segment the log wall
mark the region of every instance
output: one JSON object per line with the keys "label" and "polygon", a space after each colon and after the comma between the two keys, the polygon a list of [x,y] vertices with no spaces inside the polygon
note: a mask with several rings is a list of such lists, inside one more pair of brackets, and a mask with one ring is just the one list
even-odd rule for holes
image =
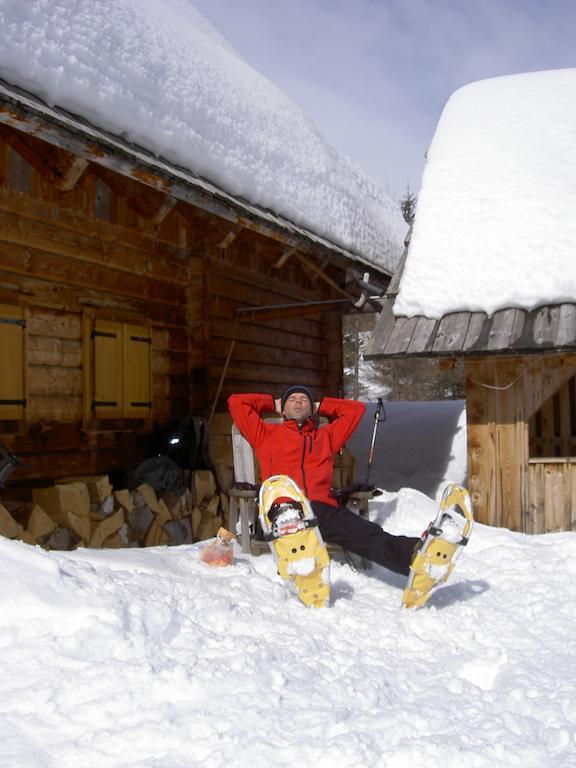
{"label": "log wall", "polygon": [[[19,482],[40,483],[48,478],[124,471],[145,457],[153,429],[181,418],[188,412],[203,414],[225,410],[225,398],[233,391],[271,391],[276,395],[295,380],[313,387],[319,395],[337,391],[341,369],[340,319],[333,315],[237,319],[235,308],[334,298],[335,267],[325,266],[320,275],[276,241],[226,221],[43,142],[2,126],[0,130],[0,305],[14,307],[24,317],[23,370],[25,407],[21,417],[0,410],[0,441],[28,464],[17,473]],[[105,321],[122,326],[144,328],[150,340],[151,418],[99,418],[94,408],[94,328]]]}
{"label": "log wall", "polygon": [[332,390],[335,394],[341,369],[341,329],[339,317],[314,314],[283,319],[273,317],[260,321],[256,315],[241,319],[233,313],[237,309],[255,306],[283,305],[292,302],[315,300],[319,293],[299,287],[297,283],[287,281],[282,274],[273,274],[269,259],[263,259],[252,269],[215,256],[209,262],[209,306],[207,312],[211,355],[210,384],[212,393],[216,390],[230,355],[217,410],[224,410],[226,397],[233,392],[252,391],[272,392],[277,397],[289,383],[298,382],[311,387],[320,397]]}
{"label": "log wall", "polygon": [[150,420],[100,422],[91,414],[87,381],[90,338],[85,329],[100,318],[125,323],[145,324],[150,330],[154,421],[162,422],[181,417],[189,408],[188,366],[195,360],[188,350],[188,323],[202,317],[202,308],[187,310],[186,292],[201,275],[200,260],[179,246],[190,225],[182,216],[152,227],[131,207],[127,191],[123,197],[119,181],[114,189],[92,168],[86,168],[81,181],[69,191],[61,191],[7,141],[0,143],[0,303],[23,307],[25,323],[24,370],[26,408],[22,419],[0,421],[0,440],[28,463],[18,474],[20,481],[75,473],[89,473],[126,468],[127,463],[141,459],[145,445],[140,436],[150,433]]}

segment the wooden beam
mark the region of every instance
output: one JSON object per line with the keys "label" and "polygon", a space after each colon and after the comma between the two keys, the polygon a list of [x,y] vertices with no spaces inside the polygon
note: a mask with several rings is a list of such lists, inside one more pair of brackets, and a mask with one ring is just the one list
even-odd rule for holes
{"label": "wooden beam", "polygon": [[49,144],[35,137],[20,133],[0,124],[0,137],[11,146],[42,176],[51,182],[58,189],[62,191],[71,191],[89,165],[88,160]]}
{"label": "wooden beam", "polygon": [[162,223],[177,204],[178,200],[174,197],[167,195],[162,203],[156,212],[146,223],[153,226],[157,226]]}
{"label": "wooden beam", "polygon": [[61,176],[57,178],[54,184],[57,189],[64,192],[72,191],[77,184],[89,165],[89,161],[82,157],[71,155],[72,159],[65,170],[63,170]]}
{"label": "wooden beam", "polygon": [[324,257],[319,267],[320,272],[314,271],[310,277],[311,283],[316,283],[320,277],[320,273],[324,273],[325,268],[329,266],[331,262],[329,257]]}
{"label": "wooden beam", "polygon": [[[92,162],[130,178],[136,179],[151,188],[172,194],[184,202],[301,251],[313,255],[330,253],[333,260],[338,260],[342,269],[351,259],[356,261],[357,257],[339,246],[281,217],[234,197],[210,182],[195,176],[191,172],[178,170],[140,147],[133,147],[120,138],[101,130],[88,128],[85,123],[71,116],[62,116],[30,94],[20,98],[9,87],[0,85],[0,122],[26,134],[32,134],[48,143],[85,157]],[[386,270],[379,270],[383,274],[387,274]]]}
{"label": "wooden beam", "polygon": [[250,322],[298,317],[330,311],[339,310],[346,301],[341,300],[327,301],[323,302],[313,302],[302,305],[279,305],[278,308],[262,307],[248,308],[240,310],[236,310],[235,315],[240,316],[239,321]]}
{"label": "wooden beam", "polygon": [[532,416],[546,401],[560,390],[562,386],[576,374],[576,355],[562,355],[541,358],[534,366],[529,366],[525,376],[532,385],[526,390],[532,394],[525,403],[527,417]]}
{"label": "wooden beam", "polygon": [[310,258],[299,252],[296,253],[299,260],[325,281],[329,285],[335,290],[342,295],[354,302],[358,298],[353,296],[342,288],[330,277]]}
{"label": "wooden beam", "polygon": [[465,360],[466,382],[468,474],[468,483],[476,518],[482,524],[495,525],[499,524],[496,494],[496,447],[495,424],[496,417],[494,403],[489,391],[479,383],[494,385],[494,368],[484,360],[479,361]]}
{"label": "wooden beam", "polygon": [[0,203],[2,236],[12,242],[34,246],[38,238],[51,240],[59,252],[74,257],[81,253],[83,259],[98,255],[96,260],[101,260],[104,253],[108,255],[108,261],[130,272],[146,271],[171,279],[177,275],[181,266],[176,245],[172,242],[155,237],[154,249],[158,258],[150,262],[148,256],[150,245],[150,237],[135,230],[129,230],[121,226],[102,223],[79,212],[63,207],[57,207],[57,224],[54,214],[54,205],[32,197],[25,198],[6,187],[0,187]]}
{"label": "wooden beam", "polygon": [[238,236],[242,230],[242,227],[231,229],[218,245],[219,249],[225,250],[231,245]]}
{"label": "wooden beam", "polygon": [[100,178],[118,195],[125,198],[129,206],[139,215],[146,220],[146,223],[157,214],[165,201],[166,197],[155,190],[151,189],[140,183],[134,180],[113,172],[102,166],[94,164],[93,168],[97,176]]}
{"label": "wooden beam", "polygon": [[288,261],[290,257],[296,253],[297,248],[290,248],[284,252],[273,266],[273,268],[278,269],[282,268],[287,261]]}
{"label": "wooden beam", "polygon": [[35,149],[27,138],[27,137],[0,124],[0,139],[10,146],[22,157],[43,177],[53,182],[56,177],[54,168],[47,162],[46,158]]}

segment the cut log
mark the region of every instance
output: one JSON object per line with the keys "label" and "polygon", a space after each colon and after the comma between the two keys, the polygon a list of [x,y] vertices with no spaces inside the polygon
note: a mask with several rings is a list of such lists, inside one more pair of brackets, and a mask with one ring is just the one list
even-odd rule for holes
{"label": "cut log", "polygon": [[203,505],[207,513],[213,517],[217,516],[219,511],[220,505],[220,494],[215,494],[208,500],[207,504]]}
{"label": "cut log", "polygon": [[112,494],[113,488],[109,481],[108,475],[101,475],[99,476],[73,477],[61,479],[57,481],[57,485],[75,483],[79,482],[86,484],[90,497],[91,504],[98,504],[106,500],[106,498]]}
{"label": "cut log", "polygon": [[134,490],[132,496],[135,507],[139,507],[146,506],[155,513],[158,514],[161,512],[156,494],[153,488],[147,484],[142,484]]}
{"label": "cut log", "polygon": [[144,542],[144,546],[158,546],[171,543],[171,539],[163,527],[165,523],[172,521],[172,516],[165,502],[162,498],[158,503],[159,511],[151,525],[146,535]]}
{"label": "cut log", "polygon": [[161,524],[159,523],[157,518],[155,518],[147,532],[144,541],[144,547],[151,547],[171,544],[171,540],[169,536],[164,530]]}
{"label": "cut log", "polygon": [[193,538],[191,518],[184,518],[179,520],[171,520],[165,523],[163,527],[170,538],[171,544],[176,545],[180,545],[192,543]]}
{"label": "cut log", "polygon": [[37,504],[34,504],[28,521],[27,530],[36,543],[40,543],[47,536],[54,532],[57,526],[56,522]]}
{"label": "cut log", "polygon": [[213,529],[212,527],[213,532],[212,535],[217,537],[219,530],[223,529],[223,521],[222,517],[218,515],[214,518],[213,519]]}
{"label": "cut log", "polygon": [[200,527],[202,523],[202,510],[198,507],[194,507],[191,517],[193,534],[194,539],[198,539]]}
{"label": "cut log", "polygon": [[180,519],[183,517],[189,517],[192,513],[193,506],[192,501],[192,494],[187,488],[181,496],[167,492],[163,494],[163,499],[170,512],[172,518],[176,519]]}
{"label": "cut log", "polygon": [[113,536],[125,523],[124,509],[118,509],[115,513],[93,527],[92,533],[89,544],[90,548],[99,548],[103,546],[104,541]]}
{"label": "cut log", "polygon": [[62,550],[69,551],[74,549],[78,545],[79,541],[77,534],[72,529],[59,527],[50,535],[43,545],[46,549],[53,550]]}
{"label": "cut log", "polygon": [[214,478],[211,472],[207,470],[201,470],[193,472],[193,482],[194,486],[196,503],[199,504],[205,499],[213,496],[216,490]]}
{"label": "cut log", "polygon": [[33,490],[33,501],[44,509],[47,514],[59,525],[64,528],[68,527],[73,529],[82,541],[88,542],[90,538],[91,525],[90,516],[90,498],[87,486],[83,483],[75,482],[71,483]]}
{"label": "cut log", "polygon": [[131,512],[127,514],[126,519],[130,532],[129,537],[131,541],[137,541],[143,545],[145,541],[146,535],[155,518],[154,512],[146,505],[135,509]]}
{"label": "cut log", "polygon": [[220,494],[220,500],[222,513],[222,517],[224,521],[224,525],[227,525],[229,521],[229,497],[224,492]]}
{"label": "cut log", "polygon": [[0,535],[10,539],[14,539],[21,538],[24,532],[23,526],[16,522],[12,516],[4,506],[0,503]]}
{"label": "cut log", "polygon": [[157,516],[157,520],[162,524],[171,520],[173,517],[170,510],[163,499],[160,499],[158,503],[159,509]]}
{"label": "cut log", "polygon": [[198,531],[198,539],[201,541],[212,538],[215,534],[214,533],[213,518],[203,518]]}
{"label": "cut log", "polygon": [[115,507],[115,501],[114,496],[111,494],[99,503],[91,503],[90,508],[90,517],[93,522],[99,522],[113,514]]}
{"label": "cut log", "polygon": [[116,549],[123,548],[125,545],[122,539],[120,532],[117,532],[110,536],[105,539],[102,545],[103,548],[111,548]]}
{"label": "cut log", "polygon": [[114,492],[113,495],[116,501],[119,505],[123,507],[126,512],[130,512],[134,510],[134,505],[130,491],[126,489],[122,489]]}

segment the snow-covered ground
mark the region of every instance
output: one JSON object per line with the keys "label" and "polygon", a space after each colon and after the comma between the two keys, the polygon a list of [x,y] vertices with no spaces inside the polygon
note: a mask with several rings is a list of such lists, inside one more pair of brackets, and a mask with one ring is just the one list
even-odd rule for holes
{"label": "snow-covered ground", "polygon": [[[576,763],[576,655],[573,651],[575,633],[576,533],[530,536],[478,525],[450,581],[420,611],[408,612],[399,608],[403,579],[379,567],[359,574],[340,562],[332,563],[332,606],[322,610],[306,609],[283,587],[269,555],[256,558],[237,553],[233,566],[214,570],[200,561],[200,545],[142,550],[83,550],[58,554],[0,538],[0,767],[5,768],[208,768],[289,766],[337,768],[572,768]],[[429,416],[422,405],[417,421],[431,456],[442,455],[436,479],[461,470],[461,403]],[[372,503],[372,516],[393,533],[419,534],[435,511],[435,501],[415,489],[385,493]],[[380,434],[396,432],[394,462],[416,453],[408,416],[392,408]],[[370,414],[363,424],[358,453],[366,453],[371,432]],[[412,469],[415,485],[426,475]]]}
{"label": "snow-covered ground", "polygon": [[98,127],[125,138],[217,184],[227,192],[243,197],[358,253],[364,260],[392,271],[401,255],[406,227],[397,204],[347,158],[328,145],[313,123],[273,84],[250,67],[188,0],[0,0],[0,77],[86,119]]}

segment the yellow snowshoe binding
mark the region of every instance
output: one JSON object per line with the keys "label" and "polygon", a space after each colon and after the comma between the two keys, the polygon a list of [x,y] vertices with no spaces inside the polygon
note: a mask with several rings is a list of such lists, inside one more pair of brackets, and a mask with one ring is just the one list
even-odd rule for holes
{"label": "yellow snowshoe binding", "polygon": [[308,606],[323,607],[328,604],[330,595],[329,571],[330,559],[309,502],[298,486],[289,476],[278,475],[269,478],[262,484],[259,496],[259,517],[265,539],[268,541],[277,565],[279,576],[293,584],[301,601]]}
{"label": "yellow snowshoe binding", "polygon": [[410,573],[408,583],[403,593],[403,605],[409,608],[417,608],[423,606],[437,588],[447,581],[463,548],[468,542],[474,523],[472,507],[470,497],[466,489],[455,484],[449,484],[444,490],[437,515],[423,535],[410,567]]}

